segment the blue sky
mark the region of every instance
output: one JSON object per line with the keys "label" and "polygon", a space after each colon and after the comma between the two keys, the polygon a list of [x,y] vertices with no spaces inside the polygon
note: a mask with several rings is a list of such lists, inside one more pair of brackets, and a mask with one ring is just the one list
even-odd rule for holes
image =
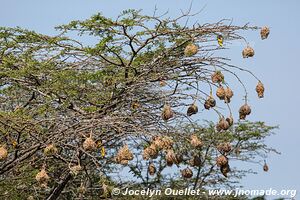
{"label": "blue sky", "polygon": [[[254,58],[245,60],[241,58],[241,51],[244,45],[235,45],[226,56],[232,58],[232,63],[248,69],[255,73],[265,84],[266,90],[265,99],[258,100],[254,89],[257,82],[249,76],[243,76],[250,93],[250,103],[253,109],[253,113],[248,120],[256,120],[265,121],[270,125],[279,125],[280,129],[276,131],[276,135],[268,138],[267,143],[276,148],[283,154],[279,155],[272,155],[268,161],[270,168],[269,173],[263,173],[261,167],[249,165],[245,166],[258,171],[258,175],[250,175],[242,181],[246,189],[297,189],[300,193],[300,175],[299,170],[300,160],[299,151],[300,132],[298,127],[300,110],[297,104],[300,100],[300,93],[297,85],[300,75],[300,68],[297,56],[300,52],[300,44],[299,40],[300,30],[299,22],[300,18],[300,1],[294,0],[283,1],[277,0],[252,1],[218,0],[193,0],[193,11],[203,10],[196,18],[200,23],[213,22],[225,18],[233,19],[233,24],[242,25],[249,22],[253,25],[261,26],[266,25],[271,26],[271,33],[268,40],[261,41],[257,32],[248,32],[244,33],[254,47],[256,54]],[[8,26],[12,27],[19,26],[47,34],[55,34],[54,26],[66,23],[75,19],[84,19],[98,12],[113,17],[119,14],[122,10],[132,8],[143,9],[145,14],[152,14],[155,6],[162,12],[169,11],[169,16],[178,16],[181,9],[186,10],[192,1],[186,0],[62,0],[43,1],[39,0],[0,0],[1,5],[0,18],[0,26]],[[235,96],[234,100],[233,109],[237,110],[241,102],[241,96]],[[214,120],[217,116],[207,116],[203,116]]]}

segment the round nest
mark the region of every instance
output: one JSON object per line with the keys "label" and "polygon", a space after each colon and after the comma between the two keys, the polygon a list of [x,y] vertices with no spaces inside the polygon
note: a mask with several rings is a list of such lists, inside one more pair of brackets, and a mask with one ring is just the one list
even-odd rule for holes
{"label": "round nest", "polygon": [[190,116],[197,113],[198,112],[198,108],[196,104],[193,104],[189,106],[187,110],[187,115]]}
{"label": "round nest", "polygon": [[220,166],[218,167],[223,166],[228,164],[228,158],[223,155],[221,155],[217,157],[216,162],[217,166]]}
{"label": "round nest", "polygon": [[143,153],[142,157],[143,155],[143,159],[147,160],[152,159],[156,159],[158,155],[158,151],[155,145],[156,144],[151,144],[150,146],[144,149]]}
{"label": "round nest", "polygon": [[0,161],[3,160],[5,160],[6,159],[8,155],[8,151],[7,150],[4,146],[0,146]]}
{"label": "round nest", "polygon": [[210,95],[206,100],[204,104],[204,108],[208,110],[211,108],[216,106],[216,102],[214,98]]}
{"label": "round nest", "polygon": [[222,83],[224,80],[224,76],[221,71],[216,71],[211,75],[211,79],[213,83]]}
{"label": "round nest", "polygon": [[193,156],[193,158],[189,161],[191,162],[189,162],[191,166],[196,167],[202,166],[201,165],[201,158],[198,156],[197,155]]}
{"label": "round nest", "polygon": [[173,117],[174,114],[170,106],[169,105],[165,105],[164,107],[161,115],[162,119],[166,121]]}
{"label": "round nest", "polygon": [[234,122],[234,120],[231,114],[230,116],[226,118],[227,123],[228,121],[229,126],[232,126]]}
{"label": "round nest", "polygon": [[46,185],[46,184],[50,178],[47,173],[45,169],[43,169],[39,172],[38,172],[35,178],[38,183]]}
{"label": "round nest", "polygon": [[245,48],[244,49],[242,52],[243,59],[244,58],[253,57],[255,53],[253,48],[252,48],[249,46],[248,46]]}
{"label": "round nest", "polygon": [[226,177],[228,177],[228,173],[230,172],[230,167],[228,163],[227,164],[220,167],[220,170],[222,174]]}
{"label": "round nest", "polygon": [[128,161],[133,160],[133,155],[131,151],[129,150],[128,145],[123,145],[125,146],[121,147],[117,154],[116,159],[115,159],[117,163],[124,165],[127,165],[128,163]]}
{"label": "round nest", "polygon": [[156,168],[154,164],[153,163],[149,164],[148,169],[148,171],[150,176],[154,176],[156,172]]}
{"label": "round nest", "polygon": [[187,168],[186,168],[182,170],[181,169],[181,173],[184,178],[191,178],[193,175],[193,173],[191,169]]}
{"label": "round nest", "polygon": [[250,115],[251,111],[251,109],[249,105],[248,104],[244,104],[244,105],[240,107],[239,112],[239,118],[242,120],[246,119],[246,116],[249,115]]}
{"label": "round nest", "polygon": [[189,57],[194,55],[198,53],[198,46],[194,44],[188,44],[185,48],[184,52],[185,56]]}
{"label": "round nest", "polygon": [[231,99],[232,98],[234,94],[232,90],[228,87],[225,89],[225,101],[226,103],[230,103]]}
{"label": "round nest", "polygon": [[263,171],[268,172],[269,168],[267,164],[265,163],[263,167]]}
{"label": "round nest", "polygon": [[83,149],[87,151],[92,151],[96,150],[97,146],[95,142],[92,138],[91,136],[87,138],[86,139],[83,144]]}
{"label": "round nest", "polygon": [[193,147],[197,148],[201,148],[203,144],[201,140],[197,137],[198,136],[194,134],[190,136],[192,137],[190,139],[192,140],[190,142]]}
{"label": "round nest", "polygon": [[259,98],[263,98],[264,96],[264,92],[265,90],[264,86],[261,81],[259,81],[256,87],[256,91],[258,95]]}
{"label": "round nest", "polygon": [[222,154],[227,153],[229,153],[232,149],[232,147],[230,143],[228,142],[224,142],[226,143],[222,143],[217,146],[218,151]]}
{"label": "round nest", "polygon": [[217,125],[216,126],[217,131],[228,130],[230,126],[230,124],[226,121],[224,117],[220,118],[220,119]]}
{"label": "round nest", "polygon": [[261,33],[260,31],[261,38],[262,40],[267,39],[270,33],[270,29],[267,27],[265,26],[261,28]]}
{"label": "round nest", "polygon": [[168,166],[171,166],[175,163],[177,163],[177,159],[175,154],[173,150],[168,150],[166,156],[165,155],[166,162]]}
{"label": "round nest", "polygon": [[216,96],[221,100],[224,100],[225,98],[225,88],[224,90],[223,86],[219,86],[216,92]]}

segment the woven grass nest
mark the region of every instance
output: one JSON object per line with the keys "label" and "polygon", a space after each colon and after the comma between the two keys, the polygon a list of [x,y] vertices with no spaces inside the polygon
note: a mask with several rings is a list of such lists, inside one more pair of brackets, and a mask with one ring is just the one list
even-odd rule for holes
{"label": "woven grass nest", "polygon": [[225,142],[220,144],[217,146],[218,151],[222,154],[229,153],[232,149],[232,147],[230,143],[229,142]]}
{"label": "woven grass nest", "polygon": [[224,80],[224,76],[221,71],[216,71],[211,75],[211,79],[213,83],[222,83]]}
{"label": "woven grass nest", "polygon": [[155,165],[152,163],[150,163],[148,167],[148,172],[150,176],[154,176],[157,170],[156,169]]}
{"label": "woven grass nest", "polygon": [[115,159],[116,162],[123,165],[127,165],[130,160],[133,160],[133,154],[129,149],[127,144],[120,148],[120,149],[117,154],[116,158]]}
{"label": "woven grass nest", "polygon": [[88,136],[90,137],[86,138],[83,144],[83,149],[87,151],[92,151],[96,150],[97,146],[95,142],[92,137],[93,136]]}
{"label": "woven grass nest", "polygon": [[151,145],[144,149],[142,156],[143,156],[143,159],[147,160],[152,159],[156,159],[158,155],[158,150],[155,144],[151,144]]}
{"label": "woven grass nest", "polygon": [[187,115],[190,116],[198,113],[198,108],[196,104],[194,103],[188,107],[187,111]]}
{"label": "woven grass nest", "polygon": [[249,46],[248,46],[245,48],[244,49],[242,52],[243,59],[244,58],[246,58],[253,57],[255,53],[253,48]]}
{"label": "woven grass nest", "polygon": [[230,125],[227,120],[223,117],[222,116],[216,126],[216,130],[219,131],[225,130],[224,131],[229,129],[230,127]]}
{"label": "woven grass nest", "polygon": [[228,158],[226,156],[222,155],[221,155],[217,157],[216,162],[217,166],[219,166],[220,167],[228,164]]}
{"label": "woven grass nest", "polygon": [[8,153],[7,149],[3,146],[0,146],[0,161],[4,160],[8,157]]}
{"label": "woven grass nest", "polygon": [[267,39],[270,33],[270,29],[266,26],[263,26],[265,27],[262,27],[260,32],[261,38],[262,40]]}
{"label": "woven grass nest", "polygon": [[190,168],[186,168],[182,170],[181,169],[181,173],[184,178],[191,178],[193,175],[193,173],[191,169]]}
{"label": "woven grass nest", "polygon": [[264,97],[264,93],[265,89],[264,86],[261,81],[259,81],[256,87],[256,91],[259,98],[263,98]]}
{"label": "woven grass nest", "polygon": [[42,168],[40,172],[37,173],[35,178],[38,183],[42,186],[46,187],[47,186],[47,182],[48,182],[50,178],[47,173],[45,169],[46,168]]}
{"label": "woven grass nest", "polygon": [[189,57],[194,55],[198,53],[198,46],[192,43],[188,44],[185,48],[184,52],[185,56]]}
{"label": "woven grass nest", "polygon": [[204,107],[205,109],[210,110],[208,109],[212,108],[216,106],[216,101],[211,94],[210,96],[207,96],[209,97],[205,100]]}
{"label": "woven grass nest", "polygon": [[202,162],[201,164],[201,158],[199,156],[195,155],[196,156],[193,156],[191,160],[189,162],[190,165],[194,167],[198,167],[201,166]]}
{"label": "woven grass nest", "polygon": [[201,148],[203,145],[202,141],[199,139],[197,135],[193,134],[192,136],[191,134],[190,142],[193,147],[197,148]]}
{"label": "woven grass nest", "polygon": [[239,118],[242,120],[246,119],[246,116],[251,114],[251,110],[250,106],[246,103],[240,107],[239,112]]}
{"label": "woven grass nest", "polygon": [[164,106],[161,116],[164,121],[166,121],[170,119],[174,116],[174,113],[171,108],[170,105],[166,105],[168,104],[164,105]]}
{"label": "woven grass nest", "polygon": [[171,138],[167,137],[163,137],[157,136],[153,138],[153,142],[152,142],[156,147],[159,150],[163,150],[161,149],[165,150],[172,149],[174,142]]}

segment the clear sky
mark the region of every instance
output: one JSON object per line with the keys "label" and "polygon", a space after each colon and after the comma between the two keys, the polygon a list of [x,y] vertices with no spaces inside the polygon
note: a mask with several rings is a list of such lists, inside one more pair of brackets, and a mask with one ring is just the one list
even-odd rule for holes
{"label": "clear sky", "polygon": [[[297,82],[300,78],[300,69],[298,57],[300,52],[300,10],[300,1],[296,0],[259,0],[245,1],[229,0],[225,1],[219,0],[193,0],[193,11],[203,10],[197,17],[198,22],[214,22],[223,18],[233,19],[234,24],[242,25],[248,22],[260,26],[267,25],[271,27],[271,33],[268,40],[261,41],[257,32],[255,33],[248,32],[244,34],[254,47],[256,54],[254,58],[245,60],[241,58],[241,51],[244,45],[235,45],[233,50],[228,51],[227,57],[232,58],[232,63],[246,68],[254,72],[265,84],[266,90],[265,99],[258,100],[254,89],[257,82],[249,76],[244,76],[250,93],[250,102],[253,112],[249,119],[264,121],[271,125],[279,125],[280,129],[276,131],[276,135],[268,138],[267,143],[279,150],[282,155],[272,155],[268,160],[270,171],[266,173],[259,167],[249,164],[248,167],[258,171],[258,175],[250,175],[242,181],[246,189],[297,189],[300,193],[300,142],[300,116],[300,109],[298,105],[300,101],[300,90]],[[145,14],[151,14],[156,6],[162,13],[168,10],[170,16],[178,17],[181,9],[186,10],[190,4],[191,0],[51,0],[47,1],[35,0],[0,0],[0,26],[8,26],[12,27],[19,26],[47,34],[55,34],[53,27],[57,25],[66,23],[75,19],[84,19],[98,12],[113,17],[125,9],[133,8],[138,9],[143,9]],[[241,103],[241,96],[235,96],[233,106],[236,111]],[[216,115],[208,118],[215,119]]]}

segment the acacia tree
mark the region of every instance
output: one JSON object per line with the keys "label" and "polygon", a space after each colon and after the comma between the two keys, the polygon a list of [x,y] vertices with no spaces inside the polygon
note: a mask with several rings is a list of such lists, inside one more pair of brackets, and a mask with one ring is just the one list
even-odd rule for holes
{"label": "acacia tree", "polygon": [[[234,65],[229,59],[216,55],[221,51],[226,51],[222,44],[231,41],[240,40],[245,42],[245,48],[242,53],[243,58],[254,57],[254,52],[240,32],[250,30],[260,30],[262,40],[268,37],[269,29],[246,25],[236,26],[226,19],[215,23],[189,25],[183,21],[193,16],[188,12],[174,19],[159,15],[147,16],[135,10],[127,10],[115,19],[110,19],[98,13],[85,21],[73,21],[68,24],[57,27],[59,34],[55,36],[49,36],[20,28],[0,28],[0,81],[1,85],[0,106],[0,142],[0,196],[9,199],[52,199],[93,198],[110,196],[110,188],[116,185],[120,187],[155,187],[170,186],[175,187],[190,186],[204,190],[209,187],[232,187],[247,171],[229,167],[229,161],[237,160],[262,164],[260,158],[265,159],[268,153],[276,150],[265,146],[264,141],[274,127],[270,127],[261,122],[250,122],[244,120],[252,111],[247,102],[247,90],[243,80],[239,78],[239,72],[245,72],[259,81],[256,88],[259,98],[263,97],[264,87],[261,81],[248,70]],[[235,83],[239,83],[244,90],[243,98],[245,102],[238,111],[231,111],[230,104],[233,94],[228,81],[230,76],[236,79]],[[208,122],[204,124],[195,117],[198,111],[215,113],[217,123]],[[126,179],[117,179],[123,168],[130,169]],[[234,113],[239,113],[239,120],[233,119]]]}

